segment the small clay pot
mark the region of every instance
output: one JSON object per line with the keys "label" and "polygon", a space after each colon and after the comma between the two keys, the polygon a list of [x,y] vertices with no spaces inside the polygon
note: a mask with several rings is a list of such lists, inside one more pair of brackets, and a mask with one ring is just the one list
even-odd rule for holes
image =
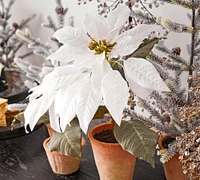
{"label": "small clay pot", "polygon": [[[71,174],[75,172],[79,169],[80,163],[80,159],[64,155],[61,154],[55,151],[51,152],[50,152],[48,147],[47,144],[50,141],[51,137],[49,137],[43,142],[43,146],[46,152],[46,154],[48,158],[49,162],[54,173],[59,174],[66,175]],[[83,149],[85,144],[85,140],[83,137],[82,139],[82,151]]]}
{"label": "small clay pot", "polygon": [[[175,154],[169,161],[163,164],[166,178],[168,179],[166,180],[187,180],[187,175],[183,174],[183,171],[182,166],[178,158],[179,156],[179,154]],[[168,135],[164,135],[166,136],[162,136],[158,141],[158,145],[161,150],[166,149],[163,146],[163,142],[171,137]]]}
{"label": "small clay pot", "polygon": [[118,143],[109,143],[101,142],[95,139],[94,140],[94,135],[99,133],[103,131],[104,130],[109,130],[113,129],[111,123],[104,123],[106,124],[101,124],[94,127],[90,130],[88,136],[90,140],[92,147],[95,161],[99,174],[101,180],[132,180],[133,176],[136,159],[137,158],[128,152],[122,149],[121,145]]}

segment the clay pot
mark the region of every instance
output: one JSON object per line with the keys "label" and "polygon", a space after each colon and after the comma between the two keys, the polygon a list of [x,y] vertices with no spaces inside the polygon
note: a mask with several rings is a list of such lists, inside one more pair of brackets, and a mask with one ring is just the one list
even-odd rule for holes
{"label": "clay pot", "polygon": [[[187,175],[183,174],[183,171],[181,163],[180,163],[178,158],[179,156],[179,154],[175,154],[169,161],[163,164],[166,178],[168,179],[166,180],[187,180]],[[171,137],[168,135],[166,135],[162,137],[158,140],[158,145],[160,148],[161,149],[166,149],[163,146],[163,142]]]}
{"label": "clay pot", "polygon": [[51,127],[49,122],[48,124],[46,124],[47,129],[50,137],[52,137],[54,131]]}
{"label": "clay pot", "polygon": [[[48,147],[47,144],[50,140],[51,137],[49,137],[43,142],[43,146],[46,152],[46,154],[48,158],[49,162],[54,173],[59,174],[66,175],[71,174],[75,172],[79,169],[80,163],[80,159],[79,159],[72,157],[64,155],[61,154],[55,151],[51,152],[50,152]],[[85,144],[85,140],[83,137],[82,139],[82,148],[83,150]]]}
{"label": "clay pot", "polygon": [[94,135],[103,131],[104,130],[111,130],[113,126],[109,123],[104,123],[106,124],[101,124],[94,127],[90,130],[88,135],[92,146],[95,161],[99,174],[101,180],[132,180],[133,176],[136,159],[137,158],[128,152],[122,149],[121,145],[118,143],[109,143],[101,142],[95,139],[94,140]]}

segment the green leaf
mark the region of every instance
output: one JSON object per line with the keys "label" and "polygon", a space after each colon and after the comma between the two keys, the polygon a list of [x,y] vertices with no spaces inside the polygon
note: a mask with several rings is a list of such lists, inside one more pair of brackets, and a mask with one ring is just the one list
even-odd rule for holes
{"label": "green leaf", "polygon": [[81,147],[82,134],[79,123],[77,118],[71,122],[70,127],[69,124],[66,128],[64,133],[59,133],[55,131],[54,132],[52,137],[48,144],[49,149],[52,153],[52,151],[56,151],[62,154],[73,157],[81,159],[82,157],[82,145]]}
{"label": "green leaf", "polygon": [[157,143],[158,135],[147,127],[143,122],[137,119],[133,119],[135,120],[126,121],[122,121],[120,126],[115,125],[114,129],[114,133],[115,137],[124,150],[125,150],[129,152],[139,158],[144,160],[148,162],[154,167],[154,157]]}
{"label": "green leaf", "polygon": [[99,107],[93,118],[94,119],[100,119],[104,118],[104,116],[107,112],[108,114],[108,111],[106,107],[104,106],[99,106]]}
{"label": "green leaf", "polygon": [[[48,124],[49,122],[49,115],[48,111],[43,115],[41,116],[37,123],[37,125],[40,124],[45,123],[43,124]],[[16,119],[22,122],[25,122],[24,116],[24,112],[22,112],[15,116]]]}
{"label": "green leaf", "polygon": [[157,44],[159,42],[160,38],[154,38],[152,39],[145,39],[142,44],[138,47],[138,49],[133,52],[129,57],[142,58],[146,58],[146,57],[153,48],[155,44]]}

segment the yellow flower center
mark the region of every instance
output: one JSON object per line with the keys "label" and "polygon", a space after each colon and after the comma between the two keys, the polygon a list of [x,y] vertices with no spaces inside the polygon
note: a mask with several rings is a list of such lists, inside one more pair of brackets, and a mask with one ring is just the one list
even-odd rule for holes
{"label": "yellow flower center", "polygon": [[112,49],[117,43],[115,42],[111,44],[106,42],[105,38],[104,40],[99,40],[99,42],[98,42],[94,39],[92,37],[92,41],[89,43],[88,48],[96,53],[94,54],[97,55],[98,55],[104,52],[105,52],[106,57],[108,54],[109,53],[110,53]]}

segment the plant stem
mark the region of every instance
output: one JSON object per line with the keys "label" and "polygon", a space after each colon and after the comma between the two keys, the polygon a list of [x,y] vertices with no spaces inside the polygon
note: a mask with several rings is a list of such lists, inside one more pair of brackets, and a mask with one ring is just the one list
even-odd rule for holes
{"label": "plant stem", "polygon": [[150,16],[151,16],[154,21],[155,21],[155,17],[154,16],[146,7],[141,0],[139,1],[142,6]]}
{"label": "plant stem", "polygon": [[[194,62],[194,51],[195,37],[195,32],[196,34],[195,29],[196,29],[195,26],[195,10],[193,6],[192,11],[192,21],[191,19],[192,23],[193,24],[191,24],[193,28],[193,32],[191,38],[191,49],[190,60],[189,65],[190,67],[189,72],[189,76],[192,75],[193,75],[193,70],[192,66]],[[190,88],[192,84],[190,82],[189,84],[189,88]],[[194,0],[192,0],[192,4],[194,4]]]}

